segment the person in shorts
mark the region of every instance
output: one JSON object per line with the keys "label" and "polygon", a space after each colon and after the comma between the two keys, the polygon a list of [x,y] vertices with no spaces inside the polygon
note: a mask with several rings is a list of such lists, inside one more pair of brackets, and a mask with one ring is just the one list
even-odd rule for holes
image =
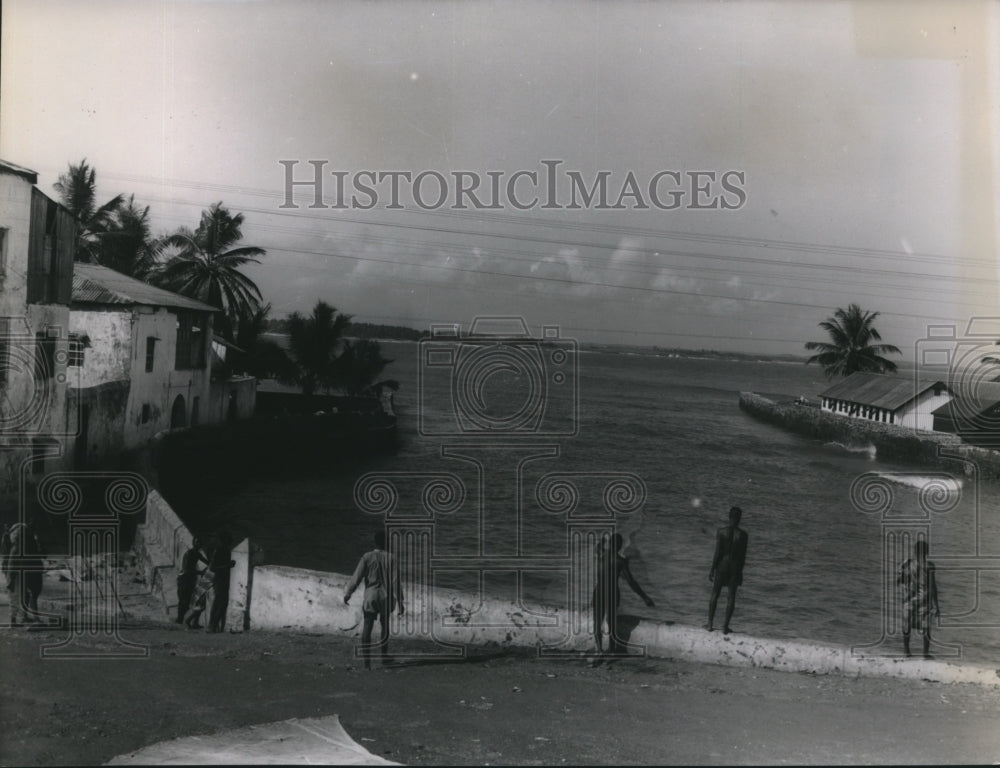
{"label": "person in shorts", "polygon": [[374,534],[374,549],[363,554],[345,590],[344,603],[348,605],[351,597],[360,584],[364,582],[362,649],[365,669],[371,669],[370,653],[372,647],[371,638],[375,620],[379,620],[381,637],[378,644],[383,664],[388,662],[389,616],[396,606],[401,617],[404,613],[403,595],[397,566],[393,557],[386,550],[386,536],[382,529]]}

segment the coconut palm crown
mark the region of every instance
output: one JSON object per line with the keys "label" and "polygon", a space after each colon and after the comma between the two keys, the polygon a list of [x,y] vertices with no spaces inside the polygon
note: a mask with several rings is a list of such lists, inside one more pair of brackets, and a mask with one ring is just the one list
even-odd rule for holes
{"label": "coconut palm crown", "polygon": [[102,205],[96,205],[96,171],[84,159],[78,164],[69,164],[67,172],[60,175],[53,186],[58,194],[63,205],[70,211],[80,224],[75,257],[75,261],[90,262],[98,262],[101,248],[101,236],[114,226],[115,216],[124,200],[123,194],[117,195]]}
{"label": "coconut palm crown", "polygon": [[261,292],[255,283],[241,272],[240,268],[250,263],[260,263],[258,258],[267,254],[264,249],[253,246],[234,247],[242,238],[243,213],[233,214],[219,201],[203,211],[199,225],[194,231],[183,228],[161,240],[159,246],[161,257],[160,265],[150,274],[150,281],[158,286],[221,308],[223,314],[219,328],[220,334],[233,339],[241,321],[252,316],[259,309],[262,299]]}
{"label": "coconut palm crown", "polygon": [[833,315],[817,325],[830,335],[830,342],[806,342],[805,349],[819,352],[807,360],[806,364],[817,363],[823,366],[827,378],[850,375],[857,372],[894,373],[897,368],[896,364],[882,355],[902,353],[895,345],[882,343],[881,335],[872,323],[881,313],[864,310],[852,302],[847,309],[838,308]]}

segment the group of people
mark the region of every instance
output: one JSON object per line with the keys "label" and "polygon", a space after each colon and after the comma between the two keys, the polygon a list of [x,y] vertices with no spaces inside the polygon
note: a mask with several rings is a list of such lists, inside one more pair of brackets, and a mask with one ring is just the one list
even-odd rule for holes
{"label": "group of people", "polygon": [[[648,607],[654,607],[654,602],[639,585],[631,572],[628,558],[621,553],[623,537],[615,532],[598,551],[596,581],[592,597],[593,627],[596,649],[599,655],[604,654],[603,633],[606,624],[608,637],[608,654],[623,653],[624,647],[618,632],[618,608],[620,601],[619,579],[624,577],[626,582]],[[734,506],[729,510],[729,525],[717,530],[714,554],[709,574],[712,585],[706,629],[713,632],[717,604],[723,588],[727,589],[728,597],[723,628],[724,635],[731,632],[730,624],[735,608],[737,590],[742,583],[749,535],[739,526],[742,515],[741,508]]]}
{"label": "group of people", "polygon": [[[190,628],[201,628],[200,619],[212,598],[207,630],[211,632],[224,632],[229,595],[230,573],[236,562],[231,559],[231,541],[223,531],[209,538],[207,543],[195,536],[191,547],[183,556],[181,570],[177,578],[178,611],[176,621]],[[5,578],[10,602],[10,623],[14,626],[45,622],[44,616],[39,612],[38,601],[42,591],[45,553],[32,522],[20,522],[4,528],[0,542],[0,570]]]}
{"label": "group of people", "polygon": [[20,522],[10,526],[5,526],[0,543],[1,568],[6,581],[10,601],[12,626],[44,622],[44,617],[39,613],[38,600],[43,587],[44,552],[34,526],[29,522]]}
{"label": "group of people", "polygon": [[[346,588],[343,603],[348,604],[355,590],[364,582],[362,649],[365,669],[371,669],[370,651],[374,647],[379,648],[384,663],[388,661],[389,616],[396,607],[401,616],[404,612],[403,596],[398,570],[386,548],[385,532],[380,530],[374,536],[375,547],[361,558]],[[625,648],[618,631],[619,581],[623,577],[632,590],[651,608],[655,604],[638,583],[631,571],[628,558],[622,554],[623,536],[615,532],[597,548],[595,583],[592,596],[593,631],[597,653],[603,656],[605,626],[607,630],[608,654],[622,653]],[[742,584],[748,546],[748,533],[739,526],[743,515],[741,507],[734,506],[729,509],[729,524],[717,529],[713,557],[708,576],[711,583],[706,630],[713,632],[718,601],[724,588],[728,592],[722,629],[724,634],[730,634],[738,589]],[[914,557],[907,559],[901,566],[897,581],[903,592],[903,638],[905,655],[910,656],[910,634],[915,629],[922,634],[924,657],[930,657],[931,615],[940,616],[934,566],[927,558],[928,543],[921,539],[914,546]],[[373,646],[371,637],[376,619],[380,624],[380,640]]]}
{"label": "group of people", "polygon": [[[920,539],[914,544],[913,555],[902,563],[896,581],[902,588],[902,633],[905,656],[912,656],[910,640],[913,629],[921,633],[924,658],[930,658],[931,632],[931,616],[940,617],[934,564],[928,558],[929,547],[926,540]],[[705,630],[713,631],[718,601],[724,587],[727,591],[727,602],[722,632],[729,635],[735,607],[737,591],[742,582],[748,544],[748,534],[739,526],[742,516],[741,507],[733,506],[729,511],[729,525],[717,529],[714,553],[709,573],[712,584]],[[649,607],[654,603],[637,583],[630,570],[628,560],[620,551],[623,541],[618,533],[609,539],[610,546],[598,554],[598,574],[593,596],[593,615],[595,644],[599,654],[603,653],[602,635],[603,625],[607,623],[610,653],[616,653],[621,647],[617,632],[617,609],[620,598],[618,579],[623,576],[628,584]]]}
{"label": "group of people", "polygon": [[196,629],[202,628],[200,621],[211,596],[212,600],[207,630],[214,633],[224,631],[228,604],[231,568],[235,567],[235,561],[231,559],[231,542],[224,532],[211,537],[207,543],[197,536],[193,538],[192,545],[183,555],[181,569],[176,578],[178,602],[176,622],[184,624],[187,628]]}
{"label": "group of people", "polygon": [[[177,579],[178,604],[176,622],[193,629],[201,628],[200,620],[212,597],[207,631],[224,632],[229,595],[230,573],[236,562],[231,559],[231,541],[223,531],[204,541],[196,536],[184,555]],[[373,549],[362,556],[345,590],[344,603],[348,604],[354,592],[364,582],[362,649],[365,668],[371,668],[370,650],[377,646],[384,662],[388,661],[389,616],[393,610],[404,613],[403,594],[398,570],[387,550],[384,530],[375,532]],[[30,523],[5,526],[0,545],[1,567],[10,595],[12,625],[43,621],[37,605],[43,583],[44,553],[37,534]],[[622,553],[623,537],[617,533],[605,539],[596,552],[596,572],[592,600],[594,637],[597,653],[603,656],[605,627],[608,640],[608,653],[615,654],[625,650],[618,629],[621,578],[651,608],[655,604],[634,578],[627,558]],[[934,564],[928,558],[928,543],[922,538],[914,545],[914,556],[903,562],[896,582],[902,589],[902,614],[904,653],[911,656],[910,636],[913,629],[922,635],[924,657],[930,657],[931,616],[940,617]],[[742,584],[749,537],[740,526],[743,511],[736,505],[729,510],[729,524],[717,530],[709,578],[712,583],[705,629],[713,631],[718,601],[724,588],[728,592],[722,633],[730,634],[738,588]],[[371,639],[376,619],[380,625],[380,640],[373,646]]]}

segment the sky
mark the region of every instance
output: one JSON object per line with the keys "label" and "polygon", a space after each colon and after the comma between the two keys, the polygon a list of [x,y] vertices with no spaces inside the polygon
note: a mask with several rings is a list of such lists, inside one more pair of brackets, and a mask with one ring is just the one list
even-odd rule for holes
{"label": "sky", "polygon": [[[217,200],[245,214],[244,242],[268,250],[249,270],[277,318],[324,300],[359,320],[426,328],[435,323],[470,325],[477,316],[523,316],[532,332],[553,324],[578,341],[805,355],[804,341],[824,339],[816,324],[850,302],[881,313],[878,329],[910,359],[930,327],[954,327],[961,338],[970,319],[1000,316],[998,272],[1000,144],[1000,9],[996,2],[541,2],[327,2],[247,0],[5,0],[0,55],[0,158],[37,170],[39,187],[48,193],[67,164],[84,158],[97,169],[99,199],[126,192],[149,207],[155,235],[197,224],[201,210]],[[344,207],[314,207],[315,187],[299,183],[287,200],[286,176],[306,182],[321,167],[321,203],[335,206],[337,173],[348,195]],[[589,189],[603,172],[609,199],[570,206],[574,176]],[[480,180],[480,208],[458,194],[457,173]],[[390,193],[391,172],[407,172],[395,201]],[[379,199],[357,190],[358,173]],[[490,200],[491,178],[500,180],[497,200]],[[376,186],[363,172],[384,175]]]}

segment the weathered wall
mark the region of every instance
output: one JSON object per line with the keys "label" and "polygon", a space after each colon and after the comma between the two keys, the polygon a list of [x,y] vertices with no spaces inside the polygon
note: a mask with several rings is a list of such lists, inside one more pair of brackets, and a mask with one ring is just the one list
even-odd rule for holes
{"label": "weathered wall", "polygon": [[[184,398],[184,425],[190,425],[191,412],[195,398],[199,398],[199,411],[210,399],[210,371],[207,365],[202,369],[175,370],[177,319],[175,314],[162,308],[156,309],[139,307],[133,315],[133,327],[131,343],[131,390],[125,418],[125,444],[127,448],[137,447],[151,440],[156,433],[171,428],[172,409],[178,397]],[[147,337],[155,337],[153,372],[145,371]],[[148,421],[143,421],[143,405],[149,405]]]}
{"label": "weathered wall", "polygon": [[0,227],[6,229],[5,264],[0,265],[0,317],[23,317],[26,311],[28,259],[32,184],[25,179],[12,174],[0,173]]}
{"label": "weathered wall", "polygon": [[[864,656],[841,646],[730,635],[669,623],[622,617],[621,624],[627,628],[630,652],[701,663],[768,668],[785,671],[856,676],[888,676],[1000,686],[998,671],[989,668],[955,665],[938,661]],[[490,599],[483,601],[458,591],[436,590],[431,598],[433,609],[424,615],[420,601],[406,601],[406,615],[391,618],[393,643],[406,638],[437,641],[436,653],[445,656],[460,654],[462,646],[543,647],[545,653],[574,652],[593,649],[589,615],[570,614],[557,608],[514,604]],[[255,568],[250,613],[251,629],[307,631],[360,637],[362,589],[354,594],[350,607],[343,604],[343,591],[349,579],[346,575],[277,566]],[[428,653],[426,646],[418,653]]]}
{"label": "weathered wall", "polygon": [[[499,600],[480,601],[478,597],[458,590],[424,589],[418,594],[404,594],[405,615],[392,618],[393,636],[437,641],[444,643],[496,644],[517,646],[558,645],[568,650],[585,647],[592,642],[589,618],[573,615],[558,607],[526,606]],[[350,578],[346,575],[280,566],[262,566],[254,569],[250,624],[253,629],[291,629],[326,632],[354,636],[360,635],[364,587],[359,587],[348,606],[343,603],[344,590]]]}
{"label": "weathered wall", "polygon": [[907,427],[844,417],[812,406],[792,403],[777,403],[754,393],[744,392],[739,395],[739,405],[742,410],[759,419],[802,435],[827,442],[834,441],[857,444],[870,444],[874,446],[878,456],[885,459],[941,468],[953,472],[968,474],[972,469],[967,460],[975,463],[981,476],[988,478],[1000,478],[1000,452],[965,445],[957,435],[917,431]]}
{"label": "weathered wall", "polygon": [[132,333],[132,313],[131,309],[107,310],[90,310],[72,309],[70,313],[70,333],[85,334],[89,340],[89,345],[84,351],[84,365],[71,367],[76,377],[72,386],[87,388],[109,383],[128,380],[132,363],[131,355]]}
{"label": "weathered wall", "polygon": [[[3,403],[6,419],[0,438],[8,447],[0,451],[0,508],[9,507],[17,502],[19,475],[23,462],[32,460],[30,475],[37,478],[48,472],[67,467],[66,445],[70,429],[67,424],[67,375],[66,361],[68,346],[68,307],[56,304],[28,304],[22,316],[6,319],[0,330],[7,351],[5,367],[0,385],[0,399]],[[53,361],[54,367],[47,379],[35,379],[36,333],[52,333],[55,340]]]}

